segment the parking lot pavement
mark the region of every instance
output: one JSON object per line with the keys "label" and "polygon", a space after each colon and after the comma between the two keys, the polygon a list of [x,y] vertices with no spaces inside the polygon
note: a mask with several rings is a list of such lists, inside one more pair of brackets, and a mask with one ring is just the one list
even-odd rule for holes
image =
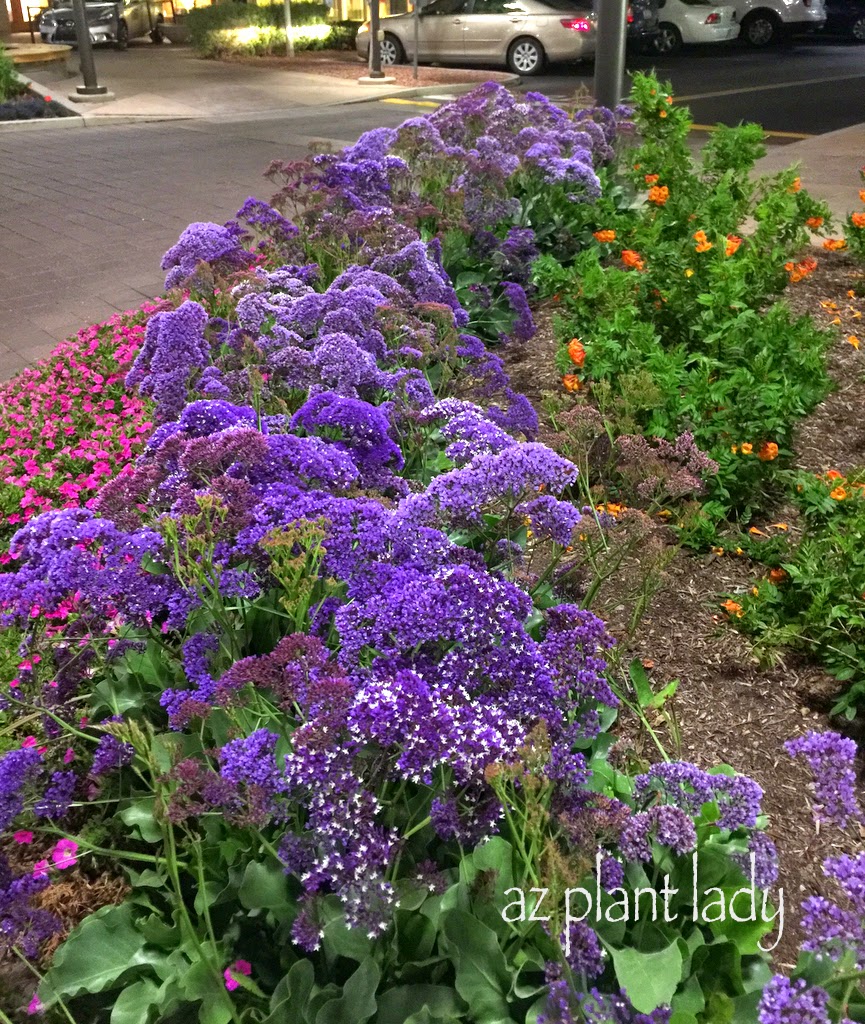
{"label": "parking lot pavement", "polygon": [[0,166],[5,180],[0,196],[0,379],[5,379],[48,354],[56,341],[121,309],[133,307],[161,292],[164,277],[159,268],[161,256],[191,221],[229,219],[251,193],[268,199],[274,189],[261,175],[274,158],[299,159],[308,152],[306,141],[284,123],[259,123],[244,131],[244,125],[199,125],[194,129],[165,124],[104,127],[81,131],[13,132],[0,136]]}

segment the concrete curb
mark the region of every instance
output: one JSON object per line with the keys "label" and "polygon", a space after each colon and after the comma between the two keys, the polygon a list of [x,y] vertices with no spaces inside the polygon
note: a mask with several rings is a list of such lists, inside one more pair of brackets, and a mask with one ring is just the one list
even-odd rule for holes
{"label": "concrete curb", "polygon": [[16,68],[19,79],[29,90],[43,98],[50,95],[52,100],[73,116],[46,118],[37,118],[19,121],[6,121],[0,122],[0,133],[12,130],[43,130],[61,126],[65,129],[76,127],[83,127],[83,120],[78,111],[67,102],[54,95],[55,89],[48,89],[22,73]]}

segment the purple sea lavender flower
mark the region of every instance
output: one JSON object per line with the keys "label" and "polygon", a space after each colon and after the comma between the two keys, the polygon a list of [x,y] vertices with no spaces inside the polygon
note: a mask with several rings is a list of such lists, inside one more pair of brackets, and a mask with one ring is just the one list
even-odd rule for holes
{"label": "purple sea lavender flower", "polygon": [[96,777],[109,774],[131,763],[135,752],[133,747],[130,743],[122,741],[112,734],[105,734],[100,739],[95,748],[90,774]]}
{"label": "purple sea lavender flower", "polygon": [[783,976],[775,975],[764,988],[758,1007],[758,1024],[831,1024],[828,1010],[829,996],[825,990],[816,986],[810,987],[803,978],[793,982]]}
{"label": "purple sea lavender flower", "polygon": [[849,820],[863,823],[863,813],[855,793],[856,774],[854,767],[856,752],[855,742],[831,731],[820,733],[811,731],[803,736],[788,740],[785,744],[786,751],[792,757],[804,755],[813,774],[813,784],[817,802],[815,813],[818,818],[845,828]]}
{"label": "purple sea lavender flower", "polygon": [[744,853],[734,853],[731,858],[741,869],[744,875],[749,878],[753,869],[755,885],[761,889],[767,890],[777,881],[779,872],[778,865],[778,855],[774,842],[763,832],[755,832],[751,837],[748,843],[748,851]]}
{"label": "purple sea lavender flower", "polygon": [[681,856],[693,850],[696,845],[696,831],[692,820],[686,812],[677,807],[666,805],[658,805],[645,812],[638,813],[629,818],[622,831],[620,846],[621,853],[627,860],[647,862],[651,860],[651,842],[653,838],[661,845],[669,846],[675,853]]}
{"label": "purple sea lavender flower", "polygon": [[568,965],[577,976],[583,975],[590,980],[598,976],[604,972],[605,952],[596,933],[583,922],[571,922],[562,933],[560,940]]}
{"label": "purple sea lavender flower", "polygon": [[217,269],[231,270],[248,265],[251,256],[242,249],[239,240],[241,232],[237,225],[224,226],[210,222],[194,222],[184,229],[177,243],[168,250],[162,259],[161,268],[168,271],[165,283],[166,289],[178,287],[195,274],[199,264],[206,263]]}
{"label": "purple sea lavender flower", "polygon": [[43,771],[42,756],[33,746],[10,751],[0,758],[0,830],[5,832],[24,807],[26,789],[39,778]]}

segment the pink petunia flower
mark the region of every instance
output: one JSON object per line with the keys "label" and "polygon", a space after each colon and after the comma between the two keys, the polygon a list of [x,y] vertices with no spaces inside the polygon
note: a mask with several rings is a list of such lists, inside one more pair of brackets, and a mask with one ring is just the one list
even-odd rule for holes
{"label": "pink petunia flower", "polygon": [[223,974],[227,991],[234,991],[240,986],[235,977],[233,972],[248,976],[251,974],[251,964],[244,960],[235,960],[233,965],[225,970]]}
{"label": "pink petunia flower", "polygon": [[49,862],[45,859],[40,859],[33,865],[32,876],[37,879],[47,878],[50,868]]}
{"label": "pink petunia flower", "polygon": [[36,993],[34,993],[28,1005],[27,1010],[28,1015],[34,1015],[41,1014],[44,1010],[44,1006]]}
{"label": "pink petunia flower", "polygon": [[14,833],[13,837],[16,843],[21,844],[28,844],[32,843],[34,837],[32,831],[21,830]]}
{"label": "pink petunia flower", "polygon": [[60,839],[51,852],[51,856],[58,869],[63,870],[74,865],[77,860],[76,854],[78,849],[78,845],[74,840],[64,839]]}

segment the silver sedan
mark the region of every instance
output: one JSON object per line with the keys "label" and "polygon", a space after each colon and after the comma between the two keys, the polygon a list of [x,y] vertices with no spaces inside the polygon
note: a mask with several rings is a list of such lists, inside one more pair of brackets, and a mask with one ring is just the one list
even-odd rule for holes
{"label": "silver sedan", "polygon": [[[423,62],[475,62],[504,65],[517,75],[539,74],[546,61],[570,61],[593,55],[595,50],[596,20],[589,0],[583,5],[580,0],[433,0],[421,8],[418,23],[418,61]],[[414,57],[414,15],[410,13],[382,18],[381,58],[383,67],[401,63]],[[368,59],[370,42],[369,22],[361,26],[356,38],[356,49],[361,58]]]}

